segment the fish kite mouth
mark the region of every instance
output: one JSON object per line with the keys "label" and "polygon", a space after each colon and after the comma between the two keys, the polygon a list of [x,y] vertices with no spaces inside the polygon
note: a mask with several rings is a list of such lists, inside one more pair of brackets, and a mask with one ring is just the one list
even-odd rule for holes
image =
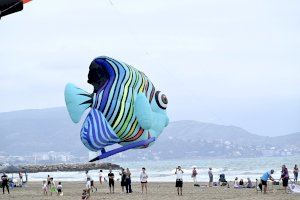
{"label": "fish kite mouth", "polygon": [[96,93],[102,88],[104,88],[109,79],[109,75],[107,71],[101,63],[97,63],[96,61],[93,61],[90,65],[89,69],[88,78],[87,82],[92,85],[93,85],[94,89],[94,93]]}

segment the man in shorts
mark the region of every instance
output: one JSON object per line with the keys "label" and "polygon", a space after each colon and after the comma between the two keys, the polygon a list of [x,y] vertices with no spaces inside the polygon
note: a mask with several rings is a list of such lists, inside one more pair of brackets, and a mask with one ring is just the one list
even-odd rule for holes
{"label": "man in shorts", "polygon": [[271,170],[266,172],[262,175],[261,180],[262,185],[264,188],[264,194],[266,194],[267,188],[267,182],[269,178],[270,180],[274,181],[273,177],[270,175],[274,174],[274,170],[273,169]]}
{"label": "man in shorts", "polygon": [[176,183],[175,187],[176,185],[178,195],[181,195],[182,196],[183,178],[183,173],[184,173],[180,166],[179,165],[176,169],[175,173],[176,175]]}
{"label": "man in shorts", "polygon": [[109,181],[109,185],[110,193],[114,193],[114,174],[113,174],[111,169],[110,168],[108,175]]}

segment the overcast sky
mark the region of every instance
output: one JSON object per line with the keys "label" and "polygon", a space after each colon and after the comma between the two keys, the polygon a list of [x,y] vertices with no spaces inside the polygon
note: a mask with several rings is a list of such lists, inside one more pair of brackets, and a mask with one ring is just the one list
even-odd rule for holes
{"label": "overcast sky", "polygon": [[93,88],[86,83],[89,65],[93,58],[103,54],[123,61],[146,73],[158,89],[168,95],[169,103],[168,111],[171,121],[185,119],[239,126],[253,133],[264,135],[280,135],[300,131],[300,1],[222,0],[110,0],[35,0],[25,5],[22,12],[2,18],[0,22],[0,112],[24,109],[64,106],[64,85],[70,81],[90,92]]}

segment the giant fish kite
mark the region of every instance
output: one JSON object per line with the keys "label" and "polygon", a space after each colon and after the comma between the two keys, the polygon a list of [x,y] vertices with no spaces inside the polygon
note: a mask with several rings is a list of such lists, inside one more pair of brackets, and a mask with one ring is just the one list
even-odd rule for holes
{"label": "giant fish kite", "polygon": [[[154,142],[168,124],[169,120],[166,111],[168,101],[166,95],[155,89],[153,84],[144,73],[127,64],[108,57],[98,57],[91,62],[89,69],[88,78],[88,82],[94,86],[94,92],[90,94],[70,83],[65,86],[65,100],[68,111],[71,118],[74,123],[78,123],[86,109],[91,108],[83,124],[80,135],[82,143],[91,151],[101,151],[100,155],[90,161],[91,162],[108,157],[120,152],[135,148],[145,148]],[[121,147],[108,151],[104,147],[119,143]]]}
{"label": "giant fish kite", "polygon": [[19,12],[19,11],[23,10],[23,4],[30,2],[32,0],[0,0],[0,20],[2,16],[4,16],[15,13],[15,12]]}

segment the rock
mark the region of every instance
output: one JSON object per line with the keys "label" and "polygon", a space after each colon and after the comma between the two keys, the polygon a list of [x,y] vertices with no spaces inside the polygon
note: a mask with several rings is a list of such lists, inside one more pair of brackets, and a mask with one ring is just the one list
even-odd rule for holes
{"label": "rock", "polygon": [[65,164],[45,165],[22,165],[18,166],[19,168],[28,173],[46,172],[61,171],[83,171],[99,169],[120,169],[122,168],[118,165],[110,163],[86,163],[82,164],[76,163],[78,164]]}

